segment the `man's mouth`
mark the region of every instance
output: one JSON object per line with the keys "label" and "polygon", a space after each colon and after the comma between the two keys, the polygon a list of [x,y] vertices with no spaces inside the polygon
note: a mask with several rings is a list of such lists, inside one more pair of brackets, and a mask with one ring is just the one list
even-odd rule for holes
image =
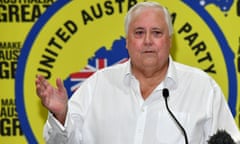
{"label": "man's mouth", "polygon": [[143,53],[154,53],[154,51],[143,51]]}

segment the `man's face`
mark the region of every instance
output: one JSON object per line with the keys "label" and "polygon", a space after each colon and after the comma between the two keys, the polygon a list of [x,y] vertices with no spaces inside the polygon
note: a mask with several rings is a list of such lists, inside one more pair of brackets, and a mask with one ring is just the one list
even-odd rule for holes
{"label": "man's face", "polygon": [[126,46],[128,50],[133,66],[139,68],[156,67],[160,68],[166,66],[166,64],[168,60],[169,53],[171,45],[171,38],[169,34],[168,27],[167,23],[166,23],[163,11],[155,8],[145,8],[143,11],[132,17],[132,20],[129,25],[129,28],[126,39]]}

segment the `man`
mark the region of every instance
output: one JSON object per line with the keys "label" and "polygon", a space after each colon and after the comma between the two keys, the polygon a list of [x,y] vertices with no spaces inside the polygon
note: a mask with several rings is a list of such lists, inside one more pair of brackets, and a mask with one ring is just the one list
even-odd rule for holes
{"label": "man", "polygon": [[[36,85],[37,93],[43,104],[49,111],[49,116],[44,129],[44,137],[48,143],[73,143],[96,144],[156,144],[167,143],[174,144],[187,142],[191,144],[207,144],[208,139],[212,135],[219,129],[225,129],[236,141],[240,140],[240,135],[224,97],[219,87],[215,81],[201,70],[184,65],[173,61],[169,53],[171,45],[173,31],[170,17],[167,9],[154,2],[143,2],[136,5],[130,9],[126,17],[125,23],[126,37],[126,46],[128,50],[130,58],[128,62],[103,69],[97,72],[83,83],[68,102],[66,91],[60,78],[56,80],[57,88],[52,87],[42,76],[38,76],[36,80]],[[169,114],[165,105],[163,94],[163,88],[169,92],[168,102],[170,108],[183,128],[182,132],[179,127]],[[186,134],[185,139],[183,133],[184,129]]]}

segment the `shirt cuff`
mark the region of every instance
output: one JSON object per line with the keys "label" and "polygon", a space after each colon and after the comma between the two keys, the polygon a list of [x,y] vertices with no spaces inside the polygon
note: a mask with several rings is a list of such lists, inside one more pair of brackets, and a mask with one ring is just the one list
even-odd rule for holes
{"label": "shirt cuff", "polygon": [[48,113],[48,117],[45,127],[45,133],[47,132],[48,135],[50,135],[54,132],[55,133],[62,133],[62,134],[66,133],[67,129],[68,129],[69,117],[69,112],[68,110],[66,117],[66,119],[64,125],[63,125],[54,117],[53,113],[49,112]]}
{"label": "shirt cuff", "polygon": [[63,125],[54,117],[53,113],[49,112],[48,115],[48,120],[47,121],[50,126],[50,127],[54,128],[58,128],[59,130],[64,131],[66,130],[68,125],[67,126],[69,117],[69,112],[67,112],[67,113],[64,125]]}

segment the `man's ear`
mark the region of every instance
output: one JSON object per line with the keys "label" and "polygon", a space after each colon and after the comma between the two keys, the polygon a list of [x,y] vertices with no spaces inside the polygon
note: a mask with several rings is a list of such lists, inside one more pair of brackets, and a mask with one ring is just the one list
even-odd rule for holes
{"label": "man's ear", "polygon": [[172,36],[169,37],[170,41],[169,39],[170,43],[170,50],[171,48],[173,43],[172,42]]}
{"label": "man's ear", "polygon": [[125,46],[127,50],[128,48],[128,37],[126,35],[125,42],[126,40],[126,45]]}

